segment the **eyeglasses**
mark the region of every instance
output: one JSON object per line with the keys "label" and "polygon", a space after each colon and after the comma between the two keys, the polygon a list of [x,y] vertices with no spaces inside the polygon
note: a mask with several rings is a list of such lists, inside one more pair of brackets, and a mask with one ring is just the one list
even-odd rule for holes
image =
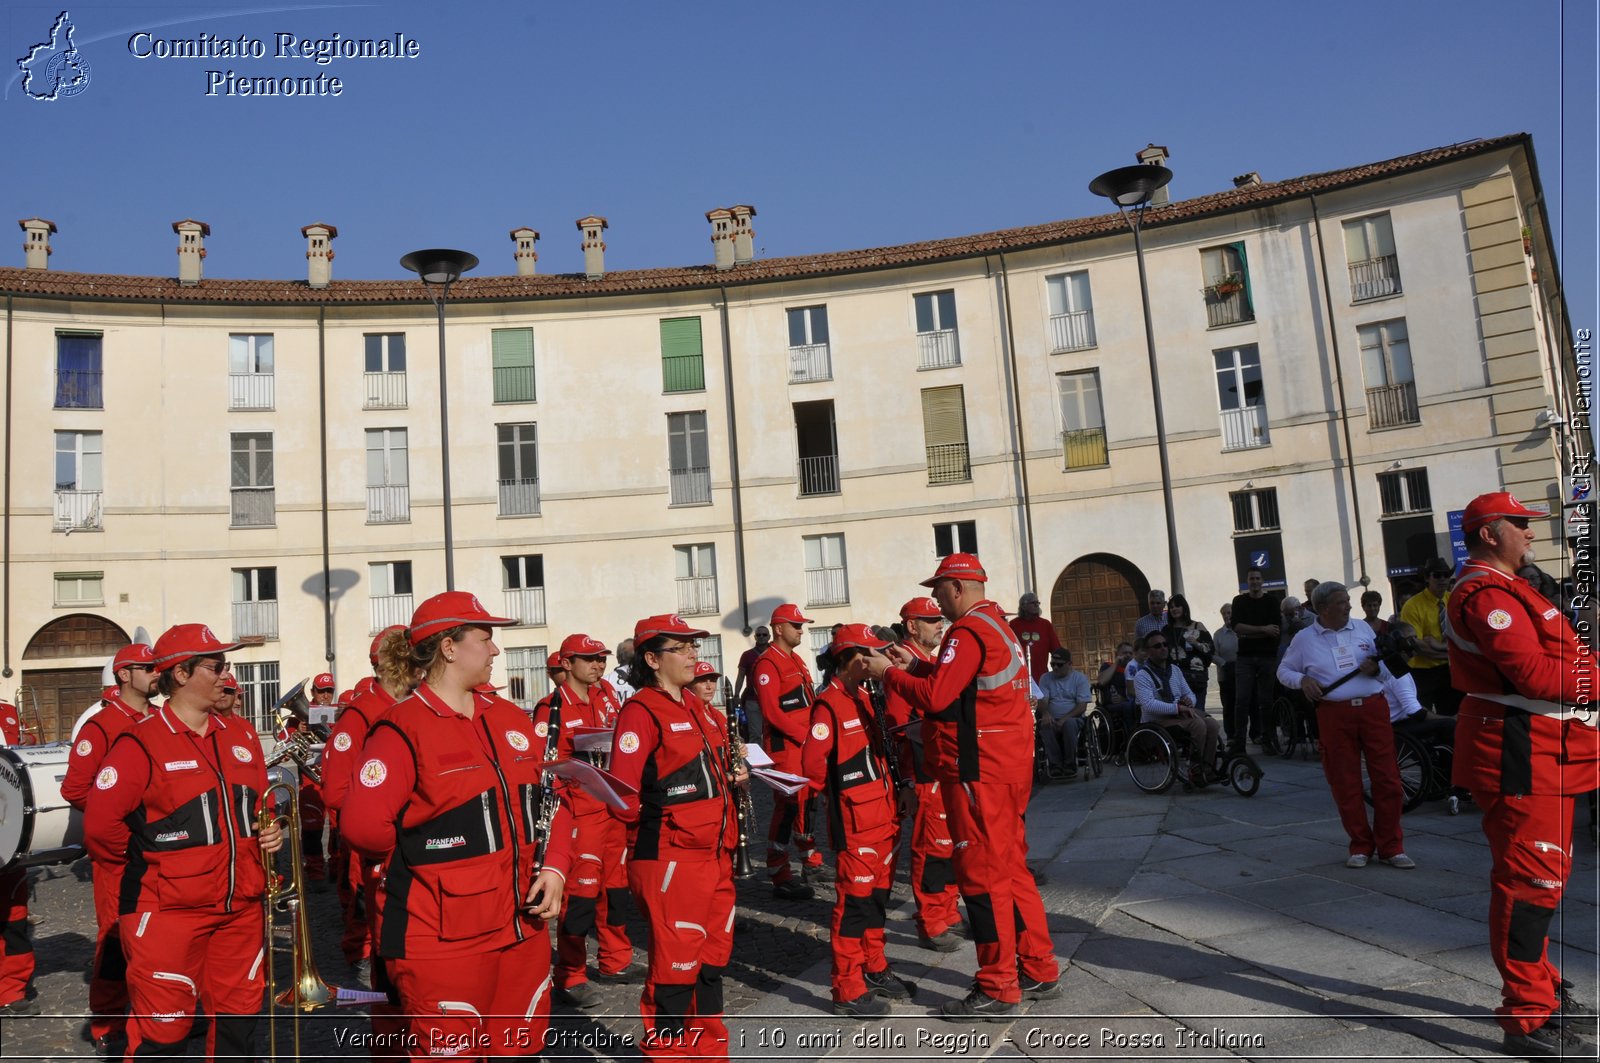
{"label": "eyeglasses", "polygon": [[227,669],[227,665],[226,661],[201,660],[194,665],[194,669],[205,668],[219,674]]}
{"label": "eyeglasses", "polygon": [[697,643],[687,643],[674,646],[662,647],[659,652],[676,654],[689,657],[698,657],[699,651],[699,647]]}

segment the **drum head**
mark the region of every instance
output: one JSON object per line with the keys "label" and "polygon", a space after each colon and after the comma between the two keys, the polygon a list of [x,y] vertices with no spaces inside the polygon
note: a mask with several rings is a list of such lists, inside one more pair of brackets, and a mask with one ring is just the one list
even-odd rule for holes
{"label": "drum head", "polygon": [[32,804],[28,775],[15,753],[8,747],[0,747],[0,867],[6,867],[22,849],[24,833],[30,830],[32,817],[24,813],[24,809]]}

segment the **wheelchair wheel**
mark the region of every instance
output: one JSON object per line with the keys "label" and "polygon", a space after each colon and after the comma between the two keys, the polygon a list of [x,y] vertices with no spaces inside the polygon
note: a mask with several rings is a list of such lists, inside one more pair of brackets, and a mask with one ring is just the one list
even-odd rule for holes
{"label": "wheelchair wheel", "polygon": [[[1426,790],[1434,770],[1431,756],[1426,746],[1414,736],[1397,731],[1394,735],[1396,758],[1403,795],[1402,812],[1411,812],[1425,799]],[[1365,758],[1362,757],[1363,794],[1368,805],[1372,803],[1370,781],[1368,777]]]}
{"label": "wheelchair wheel", "polygon": [[1096,736],[1100,755],[1102,759],[1112,759],[1116,751],[1114,744],[1114,730],[1113,725],[1107,713],[1095,708],[1090,710],[1088,714],[1091,718],[1092,726]]}
{"label": "wheelchair wheel", "polygon": [[1170,788],[1178,776],[1177,751],[1160,728],[1140,727],[1129,737],[1125,752],[1128,771],[1136,786],[1146,793],[1159,794]]}
{"label": "wheelchair wheel", "polygon": [[1084,729],[1083,741],[1088,771],[1094,778],[1100,778],[1103,772],[1103,761],[1099,737],[1099,726],[1095,725]]}
{"label": "wheelchair wheel", "polygon": [[1242,754],[1232,759],[1228,769],[1229,781],[1238,794],[1245,797],[1253,796],[1259,789],[1263,771],[1249,754]]}
{"label": "wheelchair wheel", "polygon": [[1424,795],[1424,800],[1441,800],[1449,796],[1452,789],[1453,747],[1445,744],[1435,744],[1429,748],[1432,769],[1428,786]]}
{"label": "wheelchair wheel", "polygon": [[1305,730],[1301,705],[1297,698],[1292,695],[1285,695],[1278,698],[1274,703],[1278,748],[1279,755],[1285,759],[1291,759],[1300,745],[1305,741]]}

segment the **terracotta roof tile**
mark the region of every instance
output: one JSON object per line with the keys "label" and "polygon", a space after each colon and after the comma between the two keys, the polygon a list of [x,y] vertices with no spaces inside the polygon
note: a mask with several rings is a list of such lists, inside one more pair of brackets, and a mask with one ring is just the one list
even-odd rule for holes
{"label": "terracotta roof tile", "polygon": [[[590,281],[582,273],[466,277],[452,288],[452,302],[497,301],[701,289],[717,286],[849,273],[1019,250],[1108,234],[1127,229],[1121,214],[1109,214],[895,246],[763,259],[719,272],[712,264],[615,271]],[[305,281],[205,279],[194,285],[180,285],[176,278],[111,275],[0,267],[0,294],[52,298],[214,304],[363,304],[424,302],[420,280],[336,281],[314,290]],[[1146,226],[1155,226],[1243,210],[1423,169],[1437,164],[1528,143],[1527,133],[1469,141],[1356,167],[1226,190],[1148,210]]]}

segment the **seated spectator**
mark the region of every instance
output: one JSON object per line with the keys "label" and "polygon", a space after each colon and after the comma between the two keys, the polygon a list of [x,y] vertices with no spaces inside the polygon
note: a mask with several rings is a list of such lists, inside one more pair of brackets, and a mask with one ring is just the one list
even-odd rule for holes
{"label": "seated spectator", "polygon": [[1195,698],[1178,667],[1167,660],[1168,648],[1165,634],[1157,634],[1146,638],[1147,662],[1137,673],[1135,684],[1142,723],[1158,723],[1169,730],[1186,732],[1190,739],[1191,763],[1189,777],[1196,786],[1220,778],[1210,768],[1215,763],[1221,728],[1218,721],[1195,708]]}
{"label": "seated spectator", "polygon": [[1051,772],[1068,777],[1075,776],[1080,729],[1091,695],[1089,681],[1083,673],[1071,667],[1071,652],[1063,648],[1050,652],[1050,668],[1037,682],[1041,695],[1037,709],[1037,719]]}
{"label": "seated spectator", "polygon": [[1096,680],[1097,703],[1124,739],[1137,724],[1137,708],[1127,670],[1135,664],[1133,645],[1124,641],[1118,645],[1116,660],[1102,664]]}

